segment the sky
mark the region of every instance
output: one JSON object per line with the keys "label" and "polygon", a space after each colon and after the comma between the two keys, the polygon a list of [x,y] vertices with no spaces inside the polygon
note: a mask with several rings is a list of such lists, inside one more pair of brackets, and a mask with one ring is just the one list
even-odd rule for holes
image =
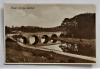
{"label": "sky", "polygon": [[[65,18],[71,18],[75,16],[76,15],[78,15],[84,13],[96,13],[96,9],[95,5],[91,4],[18,4],[14,3],[16,4],[4,4],[4,22],[5,26],[11,26],[9,27],[16,26],[34,26],[45,27],[45,28],[49,27],[53,27],[60,26],[62,22],[64,19]],[[19,9],[20,7],[23,8],[23,7],[26,9]],[[33,7],[29,9],[26,8],[29,7]],[[16,8],[18,9],[15,9]]]}

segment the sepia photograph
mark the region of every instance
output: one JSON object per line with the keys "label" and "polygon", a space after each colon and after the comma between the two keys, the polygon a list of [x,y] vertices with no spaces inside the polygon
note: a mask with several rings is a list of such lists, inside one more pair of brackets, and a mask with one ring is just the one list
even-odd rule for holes
{"label": "sepia photograph", "polygon": [[4,3],[4,44],[5,50],[4,48],[5,56],[5,64],[92,64],[96,63],[96,6],[93,4],[49,4],[41,4],[23,3]]}

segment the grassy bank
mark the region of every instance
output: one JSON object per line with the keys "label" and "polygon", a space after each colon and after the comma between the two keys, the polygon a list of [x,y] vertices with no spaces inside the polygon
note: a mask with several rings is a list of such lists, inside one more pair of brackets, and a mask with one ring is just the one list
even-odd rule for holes
{"label": "grassy bank", "polygon": [[86,60],[75,58],[62,55],[52,52],[53,51],[49,52],[39,50],[26,48],[22,47],[15,42],[8,40],[6,42],[6,63],[94,63],[94,62]]}

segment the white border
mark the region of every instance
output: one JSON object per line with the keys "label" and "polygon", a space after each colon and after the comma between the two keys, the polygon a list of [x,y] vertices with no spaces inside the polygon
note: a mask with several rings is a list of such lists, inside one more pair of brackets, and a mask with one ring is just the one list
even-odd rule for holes
{"label": "white border", "polygon": [[[99,4],[100,1],[98,0],[0,0],[1,1],[0,4],[1,2],[0,7],[0,16],[1,14],[0,23],[0,39],[1,37],[0,44],[0,55],[1,53],[0,58],[0,67],[3,68],[34,68],[32,67],[37,68],[44,68],[42,69],[46,68],[50,69],[49,68],[51,69],[52,68],[78,68],[76,69],[81,68],[81,69],[84,68],[89,68],[87,69],[94,68],[92,69],[96,68],[100,68],[99,64],[100,66],[100,61],[99,63],[100,59],[100,55],[99,54],[100,50],[99,52],[100,46],[99,48],[100,41],[99,43],[100,40],[98,35],[100,34],[99,31],[100,28],[98,27],[100,26],[99,21],[100,23],[99,18],[100,14],[99,13],[100,10],[98,9],[100,9]],[[3,22],[4,24],[3,19],[3,3],[55,3],[53,4],[60,3],[75,4],[81,4],[79,3],[84,4],[95,4],[97,8],[97,10],[96,15],[97,13],[96,20],[97,18],[96,23],[97,23],[96,26],[96,30],[97,28],[96,32],[97,32],[96,36],[98,37],[96,41],[98,42],[96,42],[97,48],[97,50],[96,48],[97,52],[97,64],[91,65],[85,65],[87,64],[83,65],[69,65],[71,64],[67,65],[37,65],[39,66],[35,65],[4,65],[4,60],[5,62],[4,57],[4,49],[3,40],[4,42],[3,35],[4,37],[3,30],[3,26],[4,26]]]}

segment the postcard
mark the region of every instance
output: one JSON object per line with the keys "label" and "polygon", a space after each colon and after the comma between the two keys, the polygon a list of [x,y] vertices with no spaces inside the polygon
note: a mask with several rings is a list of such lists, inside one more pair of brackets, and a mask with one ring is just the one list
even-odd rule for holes
{"label": "postcard", "polygon": [[5,64],[91,64],[96,63],[96,6],[93,4],[62,4],[44,4],[20,3],[5,3],[4,6],[4,33],[5,55]]}

